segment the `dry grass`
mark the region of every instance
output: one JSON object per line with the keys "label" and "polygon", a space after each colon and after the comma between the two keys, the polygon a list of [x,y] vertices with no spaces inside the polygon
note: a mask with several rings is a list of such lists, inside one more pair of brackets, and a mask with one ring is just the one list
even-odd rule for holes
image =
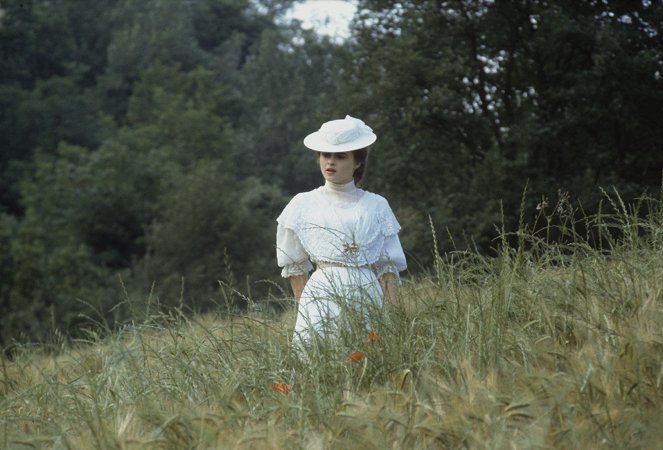
{"label": "dry grass", "polygon": [[[629,229],[648,230],[645,237],[623,236],[610,242],[610,251],[595,251],[578,242],[562,247],[546,243],[501,250],[500,257],[491,259],[461,252],[438,260],[433,274],[405,282],[401,290],[402,307],[376,311],[379,339],[370,339],[360,326],[344,331],[335,346],[321,346],[304,362],[288,348],[295,309],[276,317],[255,312],[224,318],[210,316],[186,318],[174,312],[151,318],[101,339],[91,336],[90,341],[49,354],[28,347],[2,363],[0,381],[0,448],[144,449],[231,448],[383,449],[388,448],[657,448],[663,440],[663,261],[661,223],[651,219],[638,228],[629,217]],[[367,358],[354,362],[348,358],[352,351],[361,351]],[[287,393],[272,390],[276,382],[290,385]],[[290,380],[293,368],[297,378],[293,387]]]}

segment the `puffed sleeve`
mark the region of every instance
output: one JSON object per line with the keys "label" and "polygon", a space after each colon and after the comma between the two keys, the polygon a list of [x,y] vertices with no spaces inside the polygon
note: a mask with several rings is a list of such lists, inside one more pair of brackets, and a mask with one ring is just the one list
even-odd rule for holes
{"label": "puffed sleeve", "polygon": [[401,227],[386,200],[383,198],[379,210],[379,220],[382,232],[385,236],[379,259],[374,266],[378,276],[382,275],[389,272],[394,273],[399,281],[399,272],[403,271],[407,269],[406,259],[398,235]]}
{"label": "puffed sleeve", "polygon": [[399,272],[405,271],[407,268],[406,259],[399,239],[398,234],[393,234],[385,238],[380,258],[375,265],[375,269],[378,276],[380,276],[388,272],[393,272],[399,279]]}
{"label": "puffed sleeve", "polygon": [[306,274],[312,270],[313,266],[309,259],[309,257],[295,231],[298,227],[302,200],[301,195],[296,195],[289,203],[277,219],[277,234],[276,238],[277,258],[278,266],[283,268],[281,273],[282,277],[287,278],[293,276]]}
{"label": "puffed sleeve", "polygon": [[306,274],[312,270],[313,266],[299,239],[293,230],[279,223],[277,227],[277,262],[279,267],[282,267],[281,275],[285,278],[293,276]]}

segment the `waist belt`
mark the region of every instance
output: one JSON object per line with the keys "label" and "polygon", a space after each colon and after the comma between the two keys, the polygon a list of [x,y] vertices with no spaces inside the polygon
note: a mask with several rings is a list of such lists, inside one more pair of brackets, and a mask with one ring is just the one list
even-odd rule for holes
{"label": "waist belt", "polygon": [[368,268],[372,268],[368,265],[359,265],[345,264],[337,262],[317,261],[319,262],[315,262],[316,268],[328,268],[332,267],[343,268],[362,268],[360,269]]}

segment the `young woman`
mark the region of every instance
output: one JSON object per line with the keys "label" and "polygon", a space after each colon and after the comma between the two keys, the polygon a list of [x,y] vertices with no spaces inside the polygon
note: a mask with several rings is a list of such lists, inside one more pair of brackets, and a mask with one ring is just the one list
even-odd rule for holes
{"label": "young woman", "polygon": [[[319,153],[319,166],[325,181],[324,185],[309,192],[297,194],[285,208],[277,220],[277,258],[283,277],[288,278],[298,306],[294,340],[302,342],[309,341],[314,333],[323,337],[332,337],[340,315],[349,309],[366,313],[368,306],[382,306],[384,297],[389,302],[396,303],[399,272],[406,269],[406,261],[398,236],[400,226],[384,197],[363,190],[357,187],[365,172],[369,146],[377,139],[371,128],[358,119],[346,115],[344,119],[324,123],[319,130],[308,135],[304,140],[305,146]],[[315,268],[310,278],[309,273]]]}

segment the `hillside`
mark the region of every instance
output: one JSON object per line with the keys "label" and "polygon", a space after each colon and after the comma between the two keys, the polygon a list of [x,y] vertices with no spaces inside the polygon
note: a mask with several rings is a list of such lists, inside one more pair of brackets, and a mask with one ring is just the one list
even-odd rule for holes
{"label": "hillside", "polygon": [[102,339],[90,332],[88,342],[18,349],[12,360],[3,359],[0,389],[0,448],[180,449],[185,448],[589,448],[656,448],[663,440],[663,233],[659,213],[642,222],[625,212],[618,217],[608,216],[594,223],[607,247],[594,251],[567,227],[571,240],[563,244],[542,243],[535,233],[517,233],[521,243],[515,249],[504,244],[494,259],[460,251],[439,257],[427,276],[402,281],[401,307],[375,311],[376,329],[369,334],[359,326],[343,331],[334,347],[319,346],[306,362],[298,359],[288,346],[295,311],[291,306],[282,314],[261,312],[259,305],[236,315],[186,317],[175,310],[153,314]]}

